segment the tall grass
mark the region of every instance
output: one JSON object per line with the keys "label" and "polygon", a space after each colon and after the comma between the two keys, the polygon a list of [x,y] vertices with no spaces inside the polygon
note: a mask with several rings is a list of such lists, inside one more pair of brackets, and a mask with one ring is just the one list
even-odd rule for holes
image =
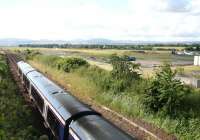
{"label": "tall grass", "polygon": [[[33,60],[29,60],[30,63],[44,73],[50,76],[51,78],[67,88],[76,96],[81,99],[86,99],[90,104],[90,101],[94,102],[98,104],[102,104],[120,113],[129,118],[133,118],[131,117],[142,119],[157,126],[157,127],[162,128],[166,131],[171,134],[175,134],[179,139],[184,140],[196,140],[200,139],[200,110],[199,106],[200,102],[200,93],[194,90],[193,90],[192,94],[188,94],[184,99],[182,106],[182,110],[179,111],[180,115],[177,117],[164,116],[158,113],[147,113],[146,110],[140,101],[144,94],[145,90],[149,85],[151,79],[141,79],[133,81],[131,85],[118,93],[114,92],[111,86],[115,81],[112,81],[111,77],[109,72],[98,68],[94,66],[82,66],[68,73],[58,69],[52,65],[53,61],[50,56],[36,56]],[[43,61],[43,57],[47,62]],[[51,63],[49,62],[51,59]]]}

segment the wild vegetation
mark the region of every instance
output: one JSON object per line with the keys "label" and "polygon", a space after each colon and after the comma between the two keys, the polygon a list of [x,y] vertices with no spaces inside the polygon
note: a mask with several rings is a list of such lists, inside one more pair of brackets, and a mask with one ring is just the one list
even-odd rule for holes
{"label": "wild vegetation", "polygon": [[[108,45],[104,45],[98,44],[100,45],[90,44],[23,44],[19,45],[19,47],[23,47],[40,48],[81,48],[98,49],[119,49],[138,50],[172,50],[174,48],[185,48],[188,50],[200,50],[198,49],[194,49],[200,47],[200,44],[196,43],[192,43],[194,44],[143,44],[145,45],[139,44],[126,44],[122,45],[118,44],[114,45],[115,44],[111,45],[107,44]],[[189,49],[187,49],[188,47]]]}
{"label": "wild vegetation", "polygon": [[184,85],[178,80],[174,78],[176,75],[176,71],[172,71],[169,64],[164,64],[166,65],[161,66],[160,70],[156,72],[154,79],[150,82],[150,84],[149,88],[146,88],[143,100],[143,104],[144,104],[147,110],[152,111],[155,113],[160,112],[164,113],[162,114],[165,115],[175,116],[179,115],[177,114],[181,107],[181,101],[182,103],[184,97],[191,93],[191,92],[190,88]]}
{"label": "wild vegetation", "polygon": [[19,93],[15,83],[11,77],[9,69],[3,56],[4,55],[0,55],[0,113],[0,140],[38,140],[41,134],[43,133],[33,124],[38,121],[34,117],[33,113],[29,106],[25,103],[24,99]]}
{"label": "wild vegetation", "polygon": [[[92,99],[94,102],[102,104],[109,107],[125,116],[130,118],[134,117],[142,119],[164,129],[168,132],[176,135],[179,139],[183,140],[200,139],[200,107],[199,109],[200,92],[188,86],[184,85],[179,81],[174,78],[177,72],[172,70],[169,64],[165,64],[157,70],[155,77],[151,79],[146,79],[140,76],[139,64],[134,64],[124,60],[123,56],[112,55],[110,60],[113,66],[113,70],[109,72],[94,66],[91,66],[83,60],[78,59],[81,63],[76,63],[76,67],[73,67],[70,63],[74,64],[77,60],[73,58],[63,58],[55,56],[36,55],[28,61],[43,72],[48,74],[55,80],[64,85],[68,84],[71,91],[78,96],[83,96]],[[61,67],[65,65],[69,66],[70,71],[66,71]],[[61,61],[63,63],[57,63]]]}

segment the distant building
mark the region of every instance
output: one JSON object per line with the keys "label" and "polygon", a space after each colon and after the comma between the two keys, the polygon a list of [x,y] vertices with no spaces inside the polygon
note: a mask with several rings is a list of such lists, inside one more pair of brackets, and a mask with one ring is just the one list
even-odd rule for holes
{"label": "distant building", "polygon": [[200,56],[194,56],[194,65],[196,66],[200,66]]}
{"label": "distant building", "polygon": [[178,76],[174,77],[178,80],[180,80],[183,84],[190,85],[196,88],[200,88],[200,79],[192,77],[184,76]]}

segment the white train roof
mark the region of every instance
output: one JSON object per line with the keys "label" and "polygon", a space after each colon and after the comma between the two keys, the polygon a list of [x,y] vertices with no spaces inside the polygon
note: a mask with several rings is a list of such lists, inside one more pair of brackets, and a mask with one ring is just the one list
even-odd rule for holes
{"label": "white train roof", "polygon": [[24,75],[25,75],[30,72],[33,71],[35,71],[35,69],[30,65],[29,64],[24,62],[25,61],[19,61],[17,64],[18,66],[21,70]]}
{"label": "white train roof", "polygon": [[73,115],[82,111],[90,111],[90,109],[83,104],[74,97],[69,94],[68,93],[63,91],[64,90],[51,81],[40,73],[36,71],[34,71],[27,74],[27,77],[34,85],[50,103],[57,111],[64,120],[66,120],[70,118]]}
{"label": "white train roof", "polygon": [[44,76],[40,73],[36,71],[34,71],[29,73],[28,72],[27,77],[31,82],[34,86],[35,88],[36,86],[37,90],[39,90],[40,94],[41,92],[43,96],[53,105],[55,109],[59,107],[60,107],[60,105],[58,101],[56,101],[56,99],[52,96],[63,92],[64,92],[62,88],[61,88],[57,85]]}
{"label": "white train roof", "polygon": [[[103,139],[107,140],[111,139],[122,140],[120,139],[128,140],[132,140],[132,138],[118,129],[118,128],[114,126],[101,117],[95,115],[95,113],[85,117],[80,117],[77,115],[81,115],[81,113],[90,112],[94,112],[94,111],[71,95],[63,90],[62,88],[57,85],[40,73],[36,71],[32,71],[35,69],[28,64],[22,61],[21,60],[18,64],[19,68],[26,73],[27,73],[27,77],[33,85],[42,95],[51,105],[65,122],[66,123],[70,123],[70,127],[74,130],[76,130],[81,138],[86,139],[95,139],[99,140]],[[75,115],[75,122],[71,117]],[[70,120],[69,122],[67,121]]]}

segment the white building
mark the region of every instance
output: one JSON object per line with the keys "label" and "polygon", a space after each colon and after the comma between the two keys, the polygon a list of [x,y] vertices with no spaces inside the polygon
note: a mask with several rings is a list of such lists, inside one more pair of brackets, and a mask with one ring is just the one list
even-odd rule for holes
{"label": "white building", "polygon": [[200,56],[194,56],[194,65],[196,66],[200,66]]}

